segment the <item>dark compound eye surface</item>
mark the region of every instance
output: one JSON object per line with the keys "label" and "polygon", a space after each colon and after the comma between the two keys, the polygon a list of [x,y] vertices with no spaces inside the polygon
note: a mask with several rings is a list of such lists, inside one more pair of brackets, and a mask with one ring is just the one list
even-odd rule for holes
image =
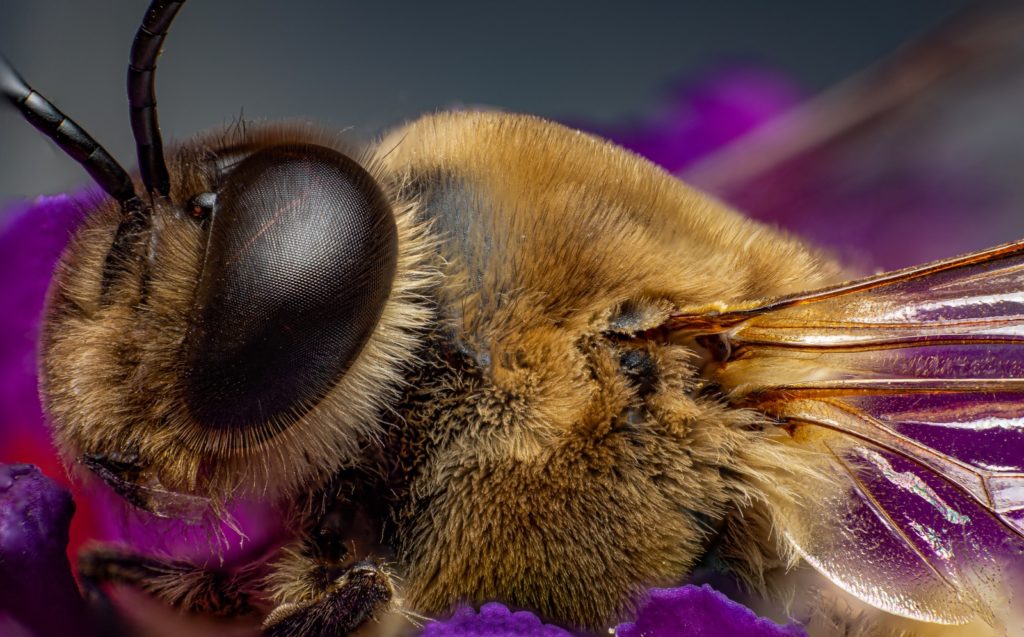
{"label": "dark compound eye surface", "polygon": [[324,147],[283,145],[260,150],[237,164],[218,190],[210,224],[206,257],[197,289],[192,328],[186,345],[188,406],[194,418],[203,425],[215,428],[269,427],[271,432],[282,430],[323,397],[352,364],[374,329],[390,292],[397,256],[397,231],[389,203],[372,177],[354,160]]}

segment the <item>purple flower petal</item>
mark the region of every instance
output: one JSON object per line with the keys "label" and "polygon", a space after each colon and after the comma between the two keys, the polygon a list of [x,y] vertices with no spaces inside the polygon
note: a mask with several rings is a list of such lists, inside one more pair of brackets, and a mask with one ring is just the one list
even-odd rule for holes
{"label": "purple flower petal", "polygon": [[527,611],[513,612],[501,604],[495,603],[483,604],[478,613],[471,608],[465,607],[460,609],[449,619],[428,624],[421,633],[421,637],[512,637],[516,636],[535,637],[573,637],[572,633],[556,626],[543,624],[539,618]]}
{"label": "purple flower petal", "polygon": [[740,637],[806,637],[806,633],[797,625],[780,626],[767,619],[758,617],[754,612],[706,585],[701,587],[689,586],[672,589],[652,589],[635,622],[618,625],[615,633],[617,637],[721,637],[726,635]]}
{"label": "purple flower petal", "polygon": [[86,605],[80,595],[65,554],[70,523],[75,508],[70,493],[42,474],[35,466],[23,464],[0,465],[0,612],[6,612],[37,637],[97,634],[93,629]]}
{"label": "purple flower petal", "polygon": [[[806,637],[804,630],[796,624],[780,626],[767,619],[758,617],[754,612],[706,585],[701,587],[691,585],[673,589],[651,589],[634,622],[620,624],[615,630],[616,637],[721,637],[726,635],[738,637]],[[510,637],[519,635],[542,637],[572,637],[574,633],[556,626],[543,624],[539,618],[527,611],[512,612],[499,603],[489,603],[482,606],[479,613],[468,607],[461,608],[449,619],[428,624],[421,633],[421,637]]]}
{"label": "purple flower petal", "polygon": [[[49,445],[47,430],[41,426],[42,416],[36,384],[36,346],[45,296],[55,263],[74,230],[83,218],[87,196],[58,195],[39,198],[30,203],[18,204],[0,212],[0,272],[5,273],[0,283],[0,295],[4,300],[3,328],[0,332],[0,434],[10,443],[12,436],[17,435],[23,444],[29,439],[44,447]],[[14,460],[9,455],[21,450],[6,444],[0,454],[0,462]]]}
{"label": "purple flower petal", "polygon": [[[99,195],[80,193],[72,196],[62,195],[39,197],[30,202],[15,203],[0,211],[0,270],[6,275],[0,278],[0,298],[5,299],[5,310],[0,321],[0,412],[0,462],[30,462],[39,466],[43,472],[67,484],[64,470],[45,426],[37,385],[37,343],[43,306],[54,266],[74,230],[81,222],[89,206]],[[85,507],[73,520],[70,545],[73,552],[86,540],[95,536],[95,516]]]}
{"label": "purple flower petal", "polygon": [[600,128],[597,133],[663,166],[671,172],[680,172],[699,160],[786,112],[803,101],[804,95],[794,81],[782,73],[767,68],[755,67],[728,66],[709,70],[696,80],[679,84],[668,98],[662,112],[646,121]]}

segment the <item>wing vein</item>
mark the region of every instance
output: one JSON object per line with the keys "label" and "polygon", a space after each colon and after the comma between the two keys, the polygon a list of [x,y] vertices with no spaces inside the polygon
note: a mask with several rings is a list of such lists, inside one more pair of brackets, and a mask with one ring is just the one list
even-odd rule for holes
{"label": "wing vein", "polygon": [[925,565],[941,580],[955,592],[957,587],[944,575],[938,569],[920,550],[908,535],[896,522],[885,508],[845,461],[835,451],[830,444],[826,443],[825,446],[836,461],[839,466],[849,477],[857,489],[865,498],[871,509],[886,525],[891,531],[898,535],[902,541],[915,555]]}

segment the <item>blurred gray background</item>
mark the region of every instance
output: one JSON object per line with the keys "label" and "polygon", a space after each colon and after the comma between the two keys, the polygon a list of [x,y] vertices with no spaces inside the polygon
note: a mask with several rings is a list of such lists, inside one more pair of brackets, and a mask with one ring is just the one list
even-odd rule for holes
{"label": "blurred gray background", "polygon": [[[641,117],[659,107],[669,85],[725,62],[755,60],[776,67],[814,91],[826,87],[884,55],[910,37],[968,3],[963,0],[750,1],[714,2],[683,1],[654,3],[517,1],[496,4],[471,0],[440,2],[267,1],[192,0],[184,7],[173,28],[158,70],[160,117],[165,139],[180,139],[202,129],[229,123],[243,111],[246,118],[305,118],[368,135],[422,112],[459,104],[487,105],[560,119],[606,123]],[[0,6],[0,48],[31,84],[74,118],[129,167],[134,165],[124,86],[128,49],[147,2],[140,0],[5,0]],[[0,109],[0,201],[69,190],[88,181],[83,172],[10,109]]]}

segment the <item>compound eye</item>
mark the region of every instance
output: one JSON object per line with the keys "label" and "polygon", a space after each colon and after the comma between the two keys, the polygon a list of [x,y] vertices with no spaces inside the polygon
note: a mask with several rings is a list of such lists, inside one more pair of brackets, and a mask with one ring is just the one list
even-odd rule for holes
{"label": "compound eye", "polygon": [[239,162],[225,178],[215,197],[203,195],[195,200],[210,216],[207,250],[197,289],[191,328],[186,342],[187,400],[192,417],[203,426],[218,429],[264,427],[271,434],[282,430],[319,402],[349,368],[373,332],[390,292],[397,260],[397,231],[390,205],[376,182],[357,162],[333,150],[317,146],[283,145],[262,149]]}

